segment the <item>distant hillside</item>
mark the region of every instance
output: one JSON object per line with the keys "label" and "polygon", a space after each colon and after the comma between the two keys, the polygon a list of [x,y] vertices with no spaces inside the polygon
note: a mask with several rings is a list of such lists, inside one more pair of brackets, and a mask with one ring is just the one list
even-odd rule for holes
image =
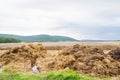
{"label": "distant hillside", "polygon": [[119,42],[120,40],[80,40],[80,42]]}
{"label": "distant hillside", "polygon": [[13,38],[21,40],[23,42],[54,42],[67,41],[80,41],[75,39],[69,37],[61,36],[55,36],[45,35],[41,35],[27,36],[22,36],[16,35],[4,34],[0,34],[0,37]]}
{"label": "distant hillside", "polygon": [[10,38],[0,37],[0,43],[18,43],[22,41],[19,40],[14,38]]}

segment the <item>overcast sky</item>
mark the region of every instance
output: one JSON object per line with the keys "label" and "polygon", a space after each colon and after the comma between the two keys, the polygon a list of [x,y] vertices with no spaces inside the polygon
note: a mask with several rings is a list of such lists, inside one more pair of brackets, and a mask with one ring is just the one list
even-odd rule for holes
{"label": "overcast sky", "polygon": [[60,35],[69,36],[78,39],[120,39],[120,0],[0,0],[0,33],[12,34],[25,35],[36,35],[41,34]]}

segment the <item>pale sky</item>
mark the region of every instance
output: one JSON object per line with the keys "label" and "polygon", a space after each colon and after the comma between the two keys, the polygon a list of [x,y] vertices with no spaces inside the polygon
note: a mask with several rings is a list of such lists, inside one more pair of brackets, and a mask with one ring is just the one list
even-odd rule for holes
{"label": "pale sky", "polygon": [[25,35],[34,35],[43,34],[56,35],[60,35],[72,37],[78,39],[112,39],[112,40],[116,39],[120,39],[119,34],[120,36],[120,0],[0,0],[0,33],[10,34]]}

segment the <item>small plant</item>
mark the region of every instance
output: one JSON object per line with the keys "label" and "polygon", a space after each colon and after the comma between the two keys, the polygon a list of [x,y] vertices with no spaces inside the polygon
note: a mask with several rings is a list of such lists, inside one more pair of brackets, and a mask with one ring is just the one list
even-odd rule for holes
{"label": "small plant", "polygon": [[3,71],[4,73],[8,73],[15,72],[15,70],[8,67],[3,67]]}
{"label": "small plant", "polygon": [[[49,72],[42,75],[36,74],[29,74],[15,73],[11,73],[7,72],[0,74],[0,80],[111,80],[106,78],[106,79],[93,78],[86,76],[80,75],[74,71],[67,69],[59,72]],[[8,68],[5,69],[8,70]]]}

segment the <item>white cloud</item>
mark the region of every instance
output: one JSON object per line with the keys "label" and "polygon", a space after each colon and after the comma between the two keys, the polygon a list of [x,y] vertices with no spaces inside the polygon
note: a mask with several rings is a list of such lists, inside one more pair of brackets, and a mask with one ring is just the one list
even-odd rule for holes
{"label": "white cloud", "polygon": [[[118,0],[73,0],[0,0],[0,33],[20,34],[24,35],[47,34],[58,35],[62,35],[69,36],[81,39],[91,38],[92,39],[102,39],[101,35],[100,37],[100,33],[98,34],[96,33],[100,31],[99,30],[99,29],[103,30],[101,29],[107,27],[115,28],[110,26],[116,26],[114,27],[120,28],[120,5],[119,7],[120,1]],[[108,37],[106,38],[103,39],[108,39]],[[114,30],[113,34],[115,32]],[[120,38],[115,38],[118,39]]]}

